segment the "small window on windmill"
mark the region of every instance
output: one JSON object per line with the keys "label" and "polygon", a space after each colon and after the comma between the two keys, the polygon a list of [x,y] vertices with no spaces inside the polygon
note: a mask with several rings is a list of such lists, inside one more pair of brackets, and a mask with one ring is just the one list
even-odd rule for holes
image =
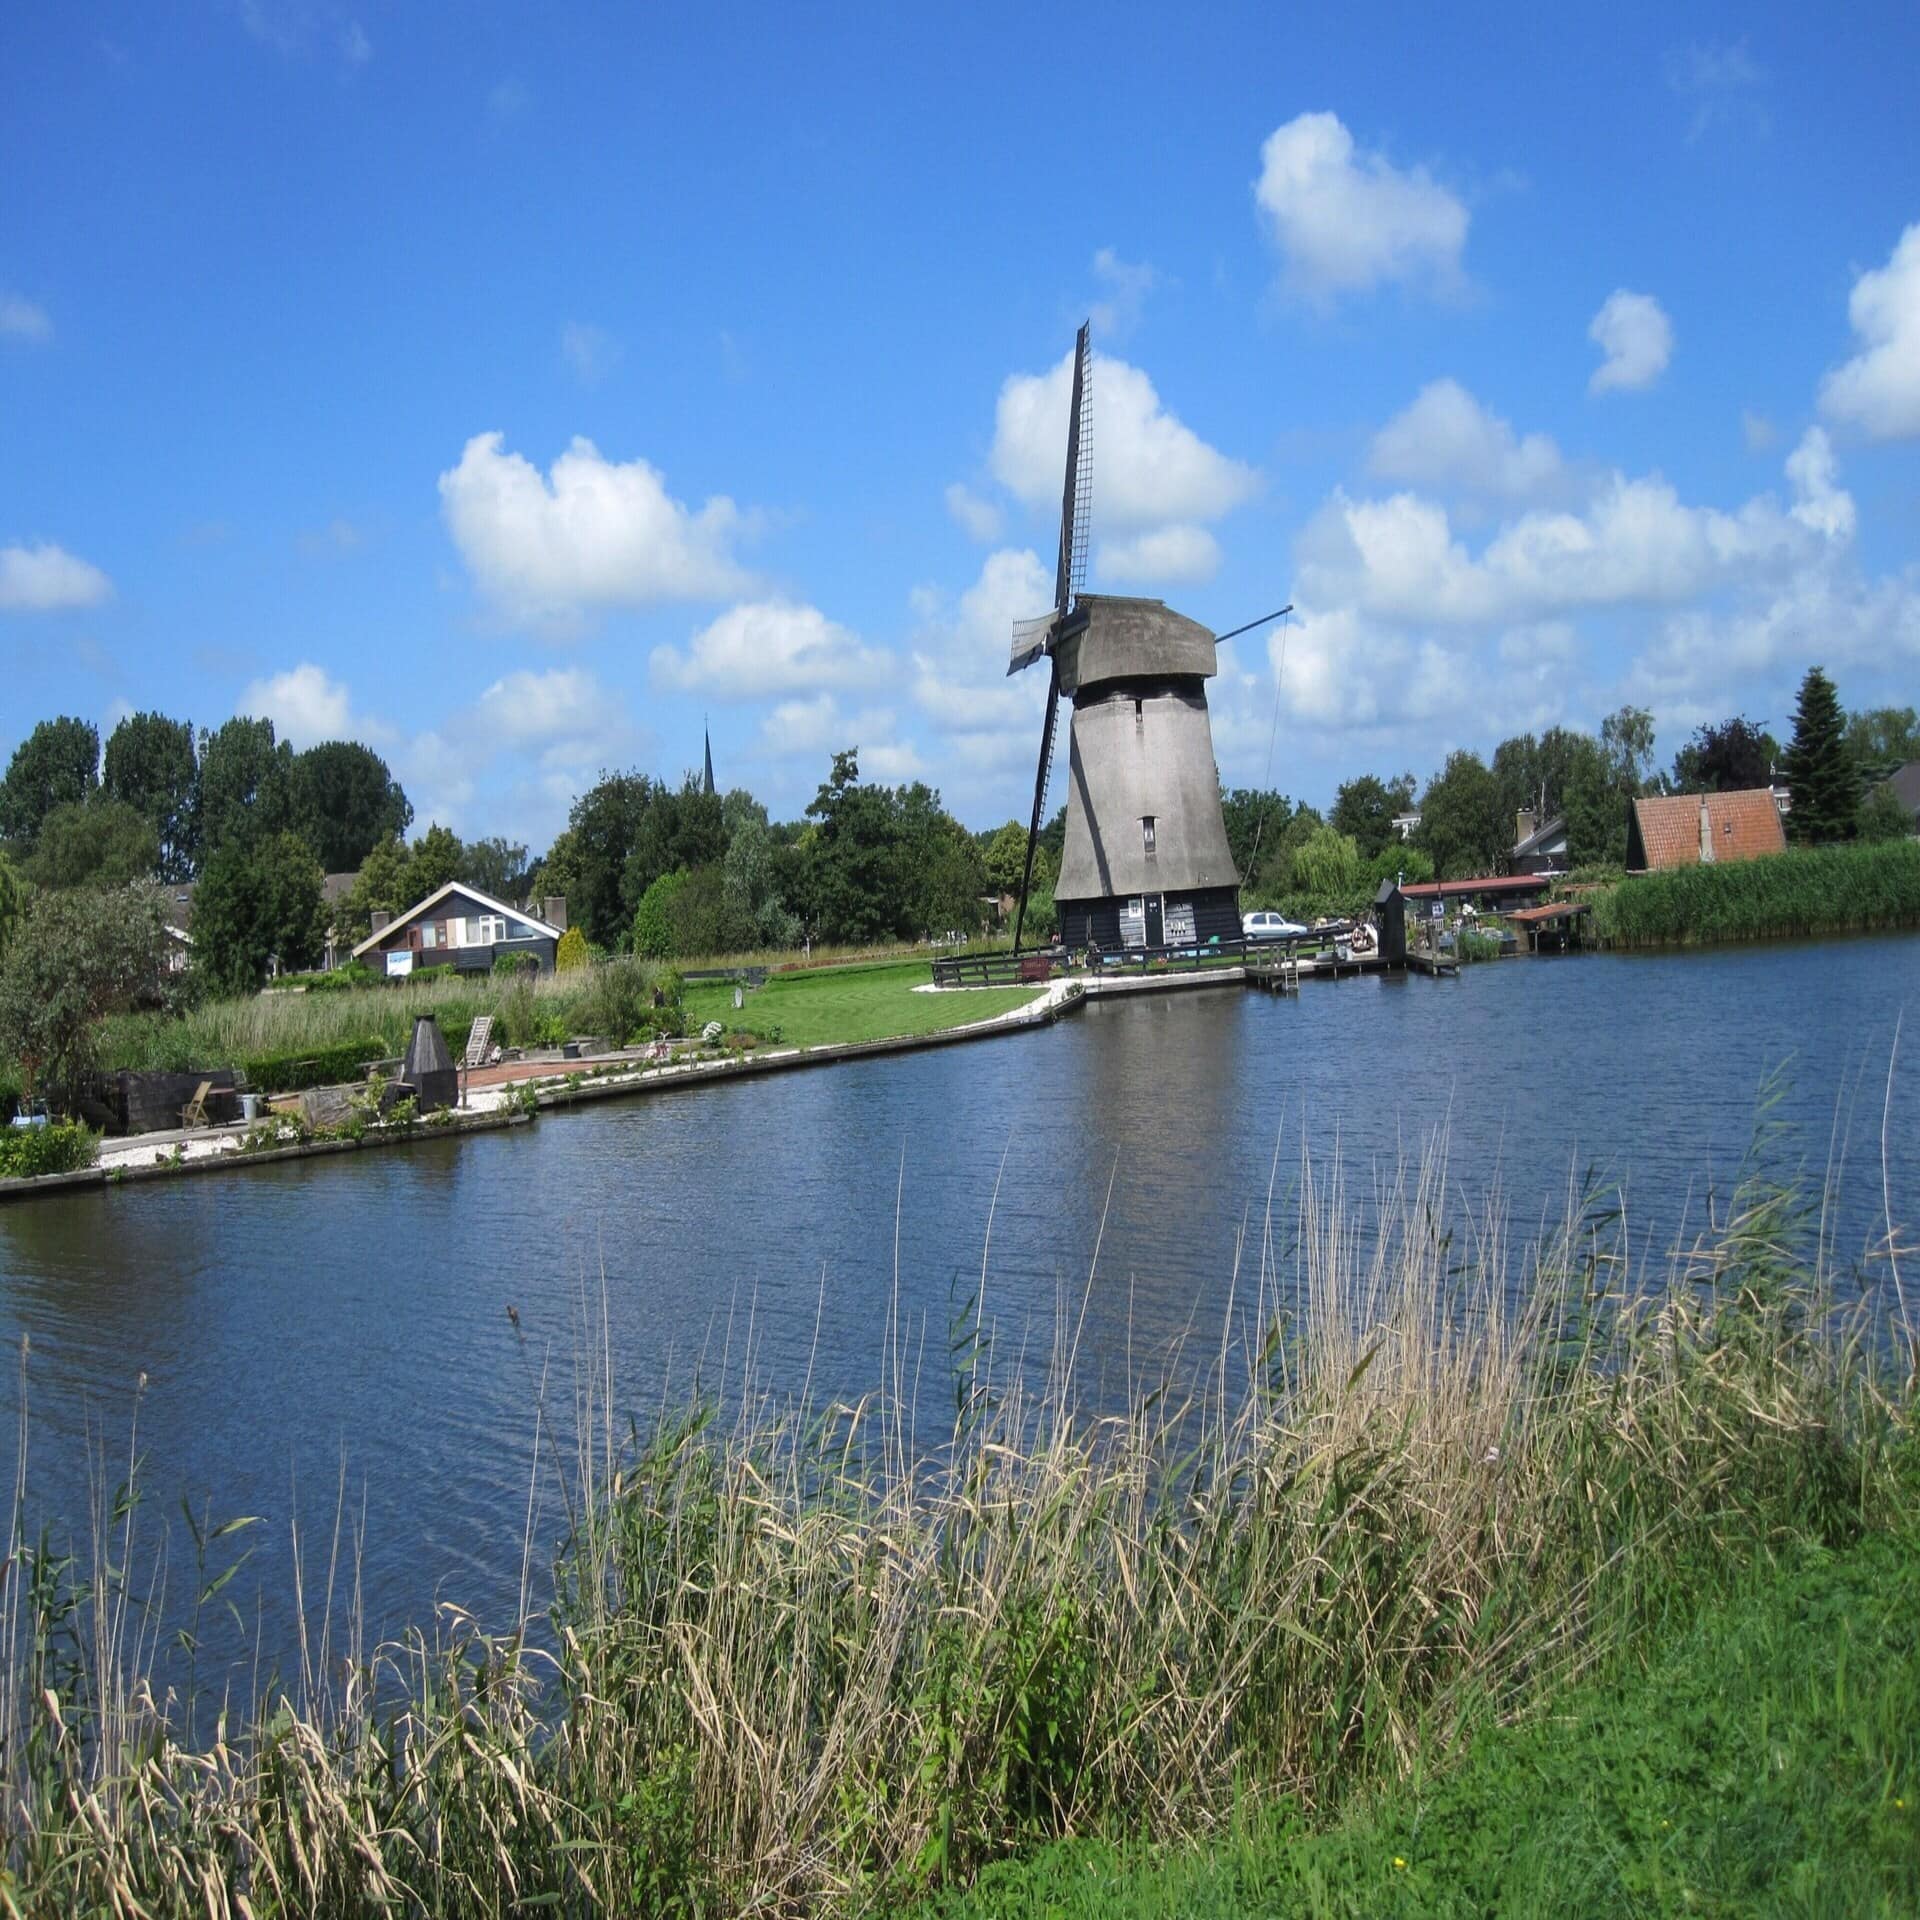
{"label": "small window on windmill", "polygon": [[1137,698],[1133,701],[1136,732],[1142,732],[1144,725],[1144,704],[1143,699]]}
{"label": "small window on windmill", "polygon": [[1156,849],[1156,816],[1143,816],[1141,821],[1143,833],[1143,842],[1144,852],[1147,857],[1154,857]]}

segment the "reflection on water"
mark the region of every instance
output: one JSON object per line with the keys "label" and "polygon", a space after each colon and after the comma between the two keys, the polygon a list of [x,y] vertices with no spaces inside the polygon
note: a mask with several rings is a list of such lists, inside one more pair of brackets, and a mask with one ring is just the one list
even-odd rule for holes
{"label": "reflection on water", "polygon": [[[891,1310],[930,1426],[945,1416],[948,1323],[982,1283],[1002,1357],[1045,1352],[1066,1299],[1080,1328],[1080,1378],[1097,1395],[1159,1371],[1182,1338],[1216,1349],[1240,1236],[1257,1246],[1271,1181],[1282,1235],[1302,1145],[1343,1160],[1349,1195],[1364,1204],[1378,1173],[1445,1128],[1453,1190],[1475,1205],[1497,1180],[1520,1241],[1537,1234],[1591,1167],[1623,1186],[1638,1248],[1657,1250],[1729,1189],[1769,1070],[1786,1067],[1780,1116],[1814,1186],[1836,1165],[1835,1257],[1855,1263],[1881,1231],[1881,1117],[1895,1019],[1920,988],[1920,938],[1895,938],[1686,956],[1547,960],[1470,969],[1456,982],[1386,978],[1310,983],[1292,1000],[1216,989],[1096,1005],[1058,1027],[981,1044],[590,1108],[523,1131],[0,1208],[0,1330],[29,1336],[34,1511],[69,1525],[84,1509],[89,1433],[123,1460],[138,1376],[152,1543],[180,1499],[269,1520],[244,1579],[269,1661],[291,1646],[289,1521],[302,1519],[315,1582],[344,1464],[355,1519],[364,1511],[363,1589],[373,1632],[418,1619],[444,1594],[498,1624],[514,1610],[543,1371],[551,1419],[567,1427],[579,1327],[602,1312],[620,1404],[642,1419],[663,1393],[740,1378],[744,1354],[775,1389],[855,1396],[880,1385]],[[1920,1215],[1920,1067],[1896,1071],[1885,1145],[1896,1214]],[[539,1490],[538,1538],[550,1546],[562,1522],[550,1471]],[[176,1529],[168,1591],[179,1598],[192,1578]]]}

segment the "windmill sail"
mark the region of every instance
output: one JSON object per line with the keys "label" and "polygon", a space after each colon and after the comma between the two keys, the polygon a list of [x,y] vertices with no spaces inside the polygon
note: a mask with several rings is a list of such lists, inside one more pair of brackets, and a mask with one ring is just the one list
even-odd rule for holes
{"label": "windmill sail", "polygon": [[1044,812],[1057,720],[1060,691],[1059,664],[1055,650],[1063,636],[1074,601],[1084,581],[1091,513],[1090,323],[1083,323],[1076,336],[1055,586],[1055,605],[1048,615],[1015,623],[1008,674],[1020,671],[1044,654],[1049,657],[1049,684],[1021,888],[1017,904],[1013,951],[1019,953],[1039,831]]}

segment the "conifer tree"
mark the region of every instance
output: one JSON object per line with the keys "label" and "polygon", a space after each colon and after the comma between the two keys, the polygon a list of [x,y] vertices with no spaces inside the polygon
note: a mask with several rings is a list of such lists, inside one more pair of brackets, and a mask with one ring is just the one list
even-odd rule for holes
{"label": "conifer tree", "polygon": [[1809,668],[1801,686],[1795,711],[1793,736],[1783,761],[1791,802],[1786,824],[1791,838],[1804,844],[1823,844],[1850,839],[1857,833],[1859,800],[1857,781],[1844,741],[1845,720],[1833,683],[1819,666]]}

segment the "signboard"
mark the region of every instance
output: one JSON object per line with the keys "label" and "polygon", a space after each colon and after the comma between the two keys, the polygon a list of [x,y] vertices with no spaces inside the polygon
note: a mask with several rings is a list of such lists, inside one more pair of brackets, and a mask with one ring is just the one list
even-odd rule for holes
{"label": "signboard", "polygon": [[1430,918],[1436,921],[1443,920],[1445,911],[1443,899],[1437,897],[1431,902],[1430,913]]}
{"label": "signboard", "polygon": [[406,977],[413,971],[414,955],[410,949],[386,952],[386,975],[391,978]]}

